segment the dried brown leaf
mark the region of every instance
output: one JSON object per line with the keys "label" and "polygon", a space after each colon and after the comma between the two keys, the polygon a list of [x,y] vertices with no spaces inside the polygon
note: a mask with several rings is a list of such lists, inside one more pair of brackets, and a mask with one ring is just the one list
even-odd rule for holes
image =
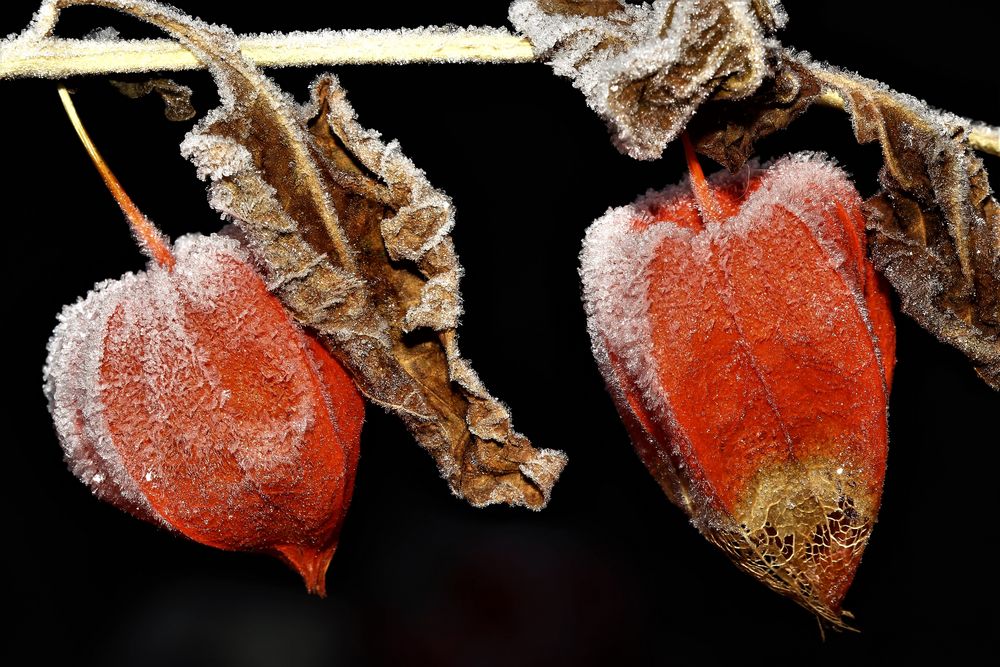
{"label": "dried brown leaf", "polygon": [[1000,389],[1000,209],[990,187],[985,167],[968,142],[968,121],[932,110],[922,102],[861,77],[811,65],[816,79],[845,98],[859,143],[879,142],[885,162],[879,177],[884,190],[866,202],[871,252],[874,264],[888,278],[899,295],[902,310],[943,341],[955,346],[970,358],[980,376],[995,389]]}
{"label": "dried brown leaf", "polygon": [[111,84],[123,94],[132,99],[136,99],[154,93],[158,94],[164,103],[164,114],[169,121],[185,121],[196,117],[196,111],[191,101],[192,89],[167,78],[154,78],[137,81],[124,81],[112,80]]}
{"label": "dried brown leaf", "polygon": [[545,13],[586,16],[604,16],[621,10],[625,3],[619,0],[539,0],[538,5]]}
{"label": "dried brown leaf", "polygon": [[773,76],[766,79],[754,93],[742,101],[710,100],[701,106],[686,128],[699,152],[713,159],[734,173],[753,155],[756,141],[785,127],[806,110],[822,91],[822,87],[806,66],[798,62],[779,49],[769,52]]}
{"label": "dried brown leaf", "polygon": [[541,509],[567,459],[560,451],[535,448],[511,426],[508,409],[490,395],[458,350],[455,331],[461,309],[458,281],[461,272],[449,233],[455,221],[452,205],[401,152],[396,142],[384,144],[377,133],[361,128],[335,76],[322,76],[312,85],[312,101],[300,107],[240,54],[234,35],[225,27],[211,26],[156,3],[124,0],[64,0],[57,5],[85,4],[115,8],[153,23],[179,40],[209,67],[218,84],[223,105],[207,114],[184,140],[181,151],[197,166],[200,177],[210,179],[210,204],[237,224],[268,274],[271,287],[301,324],[313,330],[348,369],[367,398],[398,414],[421,445],[431,453],[453,492],[476,506],[503,503]]}
{"label": "dried brown leaf", "polygon": [[[376,135],[360,127],[335,78],[327,75],[314,82],[309,131],[326,158],[339,167],[340,175],[350,175],[339,188],[331,183],[330,193],[348,234],[361,255],[380,259],[358,264],[380,313],[388,323],[389,351],[404,372],[393,372],[392,394],[379,400],[391,402],[423,445],[432,451],[454,489],[476,506],[500,502],[542,507],[566,459],[554,450],[535,450],[524,437],[512,430],[506,408],[490,396],[471,367],[458,353],[455,330],[461,307],[458,291],[460,268],[448,233],[454,221],[451,200],[430,186],[425,177],[393,144],[385,146]],[[414,395],[421,399],[416,409],[408,403]]]}
{"label": "dried brown leaf", "polygon": [[786,16],[777,0],[760,0],[750,3],[727,0],[659,0],[647,5],[619,5],[618,11],[610,11],[610,3],[587,4],[591,12],[581,11],[580,3],[537,0],[519,0],[511,5],[510,19],[516,28],[531,40],[537,52],[547,58],[558,75],[569,77],[585,96],[589,105],[609,124],[615,144],[627,154],[638,159],[657,159],[667,144],[676,137],[700,105],[710,97],[737,101],[753,93],[769,73],[765,35],[784,24]]}

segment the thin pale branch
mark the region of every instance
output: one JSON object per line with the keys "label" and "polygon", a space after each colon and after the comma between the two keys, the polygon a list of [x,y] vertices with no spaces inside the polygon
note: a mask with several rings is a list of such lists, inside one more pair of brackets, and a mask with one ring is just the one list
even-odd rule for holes
{"label": "thin pale branch", "polygon": [[[350,64],[398,64],[432,62],[531,62],[537,58],[530,42],[500,28],[472,28],[456,30],[430,28],[414,30],[354,30],[305,32],[285,34],[248,35],[240,37],[240,49],[248,59],[260,66],[275,67]],[[177,42],[166,40],[93,40],[46,38],[42,39],[16,39],[0,44],[0,78],[64,78],[70,75],[189,70],[204,68],[194,56]]]}
{"label": "thin pale branch", "polygon": [[[277,67],[354,64],[448,63],[465,62],[488,63],[520,63],[537,61],[537,56],[530,42],[501,28],[482,27],[462,29],[435,28],[411,30],[359,30],[304,32],[287,34],[249,35],[240,38],[242,53],[259,66]],[[103,41],[55,38],[26,39],[22,37],[0,43],[0,78],[64,78],[71,75],[191,70],[203,68],[198,60],[178,43],[168,40],[126,40]],[[1000,128],[971,122],[969,129],[969,142],[976,150],[1000,156]],[[835,92],[827,91],[818,100],[819,104],[844,109],[844,102]]]}

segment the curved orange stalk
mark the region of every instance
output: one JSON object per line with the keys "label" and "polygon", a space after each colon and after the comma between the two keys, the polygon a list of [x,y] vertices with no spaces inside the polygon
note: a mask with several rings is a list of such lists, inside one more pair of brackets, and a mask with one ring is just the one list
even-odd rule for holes
{"label": "curved orange stalk", "polygon": [[712,193],[711,187],[707,181],[688,134],[685,132],[681,135],[693,192],[702,216],[705,220],[713,222],[720,222],[726,218]]}
{"label": "curved orange stalk", "polygon": [[73,105],[69,92],[64,85],[60,85],[58,90],[62,102],[72,124],[92,161],[105,183],[109,191],[119,205],[129,222],[130,226],[142,249],[157,263],[168,270],[172,270],[176,260],[166,239],[156,226],[142,213],[127,194],[89,137]]}

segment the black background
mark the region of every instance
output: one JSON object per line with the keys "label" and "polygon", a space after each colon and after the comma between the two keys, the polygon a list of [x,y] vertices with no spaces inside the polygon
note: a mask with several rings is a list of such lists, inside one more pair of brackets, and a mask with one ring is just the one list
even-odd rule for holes
{"label": "black background", "polygon": [[[881,517],[845,605],[856,614],[861,633],[829,634],[824,642],[811,615],[737,571],[671,506],[633,453],[590,355],[577,275],[577,256],[584,229],[608,208],[681,178],[682,153],[674,146],[657,162],[639,163],[619,154],[577,91],[542,65],[357,66],[336,68],[363,125],[400,140],[404,150],[458,205],[454,240],[465,269],[461,347],[492,391],[511,406],[516,427],[541,446],[567,450],[571,460],[547,510],[475,509],[451,496],[432,462],[392,416],[369,409],[355,496],[327,582],[329,599],[308,597],[294,574],[269,557],[212,550],[149,526],[97,501],[65,468],[40,387],[45,347],[58,311],[104,279],[143,268],[142,258],[61,111],[52,81],[0,82],[4,170],[2,182],[6,318],[6,465],[2,466],[7,553],[5,610],[14,616],[9,647],[35,659],[55,657],[68,664],[151,665],[543,665],[743,663],[844,664],[943,654],[955,659],[994,647],[996,550],[988,546],[996,522],[998,396],[979,381],[961,355],[900,316],[897,372],[890,411],[891,449]],[[953,2],[932,14],[896,2],[785,2],[791,17],[783,41],[962,115],[1000,124],[994,26],[972,3]],[[176,148],[190,124],[165,121],[158,100],[127,101],[98,77],[76,81],[78,108],[97,143],[139,206],[171,236],[220,227],[189,164]],[[181,7],[240,32],[347,27],[394,27],[426,24],[505,25],[504,2],[346,3],[288,0],[259,7],[188,0]],[[818,108],[760,148],[765,158],[803,149],[829,151],[853,173],[863,196],[874,192],[879,151],[855,146],[845,114]],[[155,32],[103,9],[68,10],[59,34],[76,36],[112,23],[129,36]],[[0,8],[0,35],[22,29],[34,8],[29,1]],[[216,104],[210,78],[201,72],[177,77],[194,87],[200,112]],[[317,70],[278,71],[278,82],[301,100]],[[1000,159],[986,157],[987,168],[1000,172]]]}

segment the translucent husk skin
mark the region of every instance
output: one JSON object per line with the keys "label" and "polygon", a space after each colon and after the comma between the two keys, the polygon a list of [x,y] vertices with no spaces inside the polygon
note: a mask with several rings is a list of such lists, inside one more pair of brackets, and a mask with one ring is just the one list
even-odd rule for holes
{"label": "translucent husk skin", "polygon": [[294,324],[234,238],[191,236],[182,238],[172,249],[177,262],[164,266],[152,262],[149,271],[102,283],[84,299],[64,310],[49,345],[44,386],[68,466],[98,497],[136,516],[218,549],[270,552],[301,573],[310,592],[325,594],[325,577],[351,497],[364,412],[363,401],[352,380],[323,347]]}
{"label": "translucent husk skin", "polygon": [[885,288],[864,256],[864,225],[858,195],[842,171],[813,156],[793,156],[770,167],[705,181],[696,167],[691,182],[643,197],[632,205],[610,211],[589,229],[581,259],[585,303],[595,356],[640,457],[674,503],[681,507],[707,539],[721,548],[741,568],[837,627],[845,624],[841,604],[859,562],[879,506],[887,452],[886,409],[894,355],[894,329]]}

